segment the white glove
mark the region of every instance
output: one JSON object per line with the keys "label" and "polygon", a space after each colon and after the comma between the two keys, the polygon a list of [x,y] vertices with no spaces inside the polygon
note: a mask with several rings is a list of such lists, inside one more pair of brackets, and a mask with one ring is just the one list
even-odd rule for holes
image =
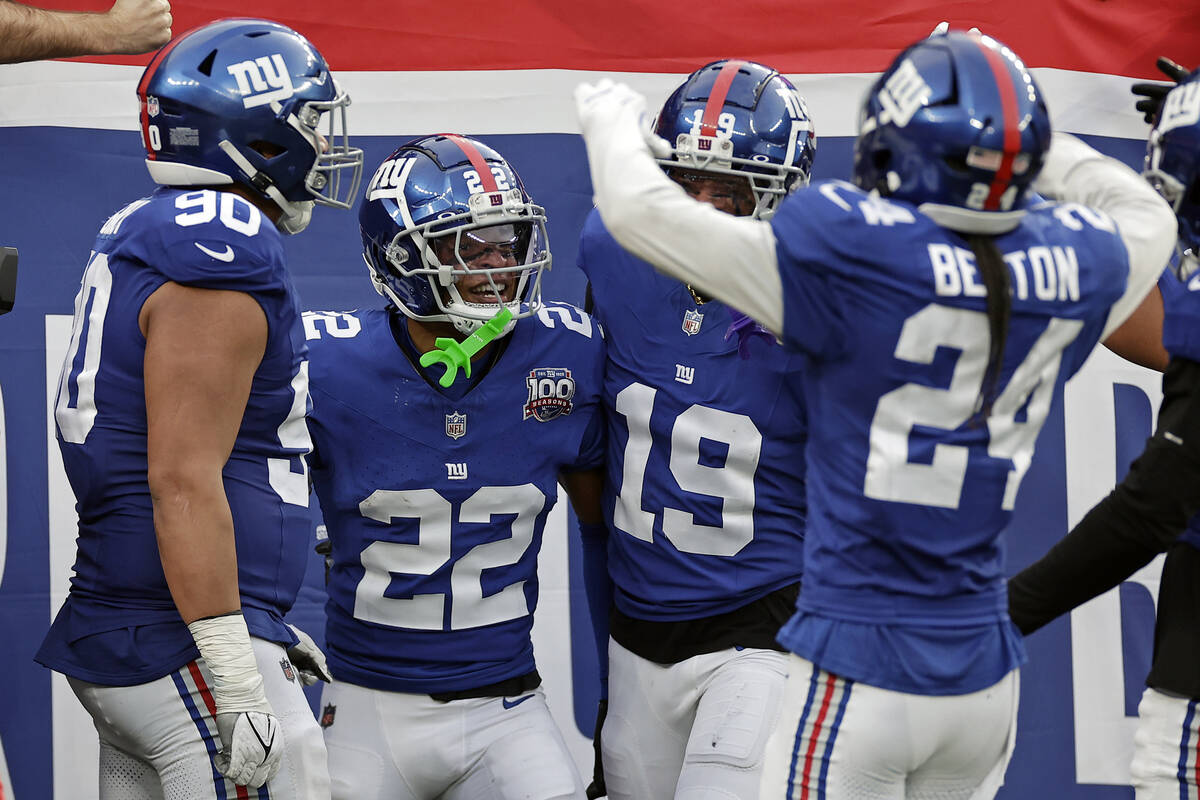
{"label": "white glove", "polygon": [[215,760],[218,770],[237,785],[259,788],[273,778],[280,766],[283,750],[278,721],[265,695],[262,678],[257,666],[244,618],[240,612],[194,621],[188,625],[197,646],[212,675],[212,693],[216,711],[216,723],[222,747]]}
{"label": "white glove", "polygon": [[217,713],[216,720],[222,748],[215,757],[215,763],[219,771],[236,784],[252,788],[259,788],[273,778],[279,769],[283,750],[276,717],[270,712],[244,711],[240,712]]}
{"label": "white glove", "polygon": [[616,83],[605,77],[595,84],[581,83],[577,86],[574,93],[578,115],[585,140],[598,143],[601,138],[623,132],[629,124],[635,126],[642,139],[656,158],[669,158],[672,153],[671,145],[653,132],[646,110],[646,98],[624,83]]}
{"label": "white glove", "polygon": [[293,665],[298,671],[303,685],[310,686],[320,681],[332,682],[332,677],[328,669],[326,658],[324,654],[308,634],[295,626],[287,625],[300,641],[287,650],[287,654]]}

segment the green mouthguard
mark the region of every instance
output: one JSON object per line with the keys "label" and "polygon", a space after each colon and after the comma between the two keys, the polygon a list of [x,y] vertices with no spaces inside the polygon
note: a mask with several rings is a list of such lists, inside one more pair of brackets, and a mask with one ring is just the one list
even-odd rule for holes
{"label": "green mouthguard", "polygon": [[494,317],[461,342],[451,338],[436,338],[435,343],[436,349],[421,355],[419,364],[424,368],[439,363],[444,364],[445,371],[439,380],[441,387],[450,387],[457,378],[458,370],[462,369],[468,379],[471,374],[471,358],[481,350],[501,335],[513,315],[509,308],[503,307]]}

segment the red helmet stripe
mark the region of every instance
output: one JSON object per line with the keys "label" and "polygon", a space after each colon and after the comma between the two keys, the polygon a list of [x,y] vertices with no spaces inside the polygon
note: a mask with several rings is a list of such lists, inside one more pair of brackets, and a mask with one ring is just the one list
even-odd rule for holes
{"label": "red helmet stripe", "polygon": [[991,184],[988,196],[984,204],[984,210],[994,211],[1000,209],[1000,199],[1009,186],[1012,177],[1014,160],[1020,151],[1020,132],[1018,126],[1016,89],[1005,58],[996,50],[977,38],[978,43],[984,54],[996,82],[1001,103],[1004,137],[1002,159]]}
{"label": "red helmet stripe", "polygon": [[730,87],[740,68],[748,62],[741,60],[729,60],[721,69],[715,81],[704,111],[701,123],[701,136],[715,136],[721,111],[726,101]]}
{"label": "red helmet stripe", "polygon": [[140,104],[140,124],[143,143],[149,159],[156,160],[157,154],[151,146],[149,135],[149,117],[147,107],[147,89],[150,82],[163,60],[186,35],[184,34],[167,43],[154,55],[145,70],[137,86],[137,94]]}
{"label": "red helmet stripe", "polygon": [[475,169],[480,179],[484,192],[497,192],[498,188],[495,178],[488,164],[478,149],[470,140],[455,134],[441,134],[460,148]]}

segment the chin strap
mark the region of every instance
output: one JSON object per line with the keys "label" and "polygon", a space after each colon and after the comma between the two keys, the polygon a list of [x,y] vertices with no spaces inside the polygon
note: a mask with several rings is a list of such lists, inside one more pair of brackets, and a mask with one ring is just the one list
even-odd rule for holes
{"label": "chin strap", "polygon": [[307,227],[311,219],[314,202],[293,202],[286,199],[268,175],[256,168],[229,140],[222,140],[218,146],[248,178],[251,186],[266,195],[279,206],[283,214],[276,224],[279,229],[288,234],[299,233]]}

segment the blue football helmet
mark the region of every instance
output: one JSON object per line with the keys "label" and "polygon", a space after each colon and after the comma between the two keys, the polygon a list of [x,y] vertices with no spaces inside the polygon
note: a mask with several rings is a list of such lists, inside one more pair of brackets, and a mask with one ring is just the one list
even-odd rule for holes
{"label": "blue football helmet", "polygon": [[1200,69],[1194,71],[1167,94],[1148,141],[1144,175],[1175,211],[1178,223],[1178,245],[1181,257],[1180,272],[1185,274],[1194,270],[1200,257]]}
{"label": "blue football helmet", "polygon": [[803,99],[791,83],[773,69],[753,62],[738,60],[723,60],[710,63],[691,74],[666,100],[654,124],[654,131],[674,148],[671,158],[658,161],[668,171],[679,169],[748,179],[756,201],[751,216],[769,219],[785,195],[808,183],[816,147],[815,129]]}
{"label": "blue football helmet", "polygon": [[1021,61],[1007,46],[979,33],[950,32],[931,35],[904,50],[868,91],[861,109],[853,170],[855,183],[865,190],[878,190],[881,195],[912,202],[941,225],[960,231],[991,234],[1013,229],[1020,221],[1023,196],[1041,169],[1051,138],[1051,125],[1041,91]]}
{"label": "blue football helmet", "polygon": [[478,141],[451,133],[415,139],[394,151],[376,171],[368,185],[359,212],[364,257],[377,291],[410,318],[426,322],[447,321],[467,335],[495,316],[502,302],[514,315],[504,334],[509,332],[517,319],[536,313],[542,306],[541,283],[543,271],[551,266],[544,209],[532,202],[518,175],[498,152]]}
{"label": "blue football helmet", "polygon": [[[307,226],[314,203],[348,209],[357,195],[363,160],[362,150],[350,147],[345,112],[351,98],[339,89],[323,57],[306,38],[284,25],[257,19],[226,19],[200,27],[170,42],[154,56],[136,87],[141,107],[141,127],[150,175],[160,185],[183,186],[240,184],[283,211],[277,226],[291,234]],[[325,135],[319,132],[323,115],[327,123]]]}

